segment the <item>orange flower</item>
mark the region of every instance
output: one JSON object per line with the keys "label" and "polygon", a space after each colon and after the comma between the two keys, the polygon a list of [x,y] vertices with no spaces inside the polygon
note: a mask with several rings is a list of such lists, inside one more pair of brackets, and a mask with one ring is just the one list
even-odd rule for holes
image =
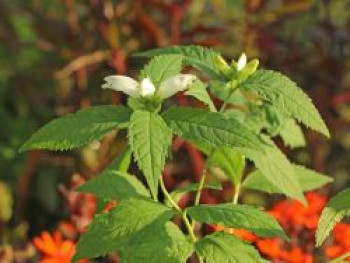
{"label": "orange flower", "polygon": [[269,257],[276,259],[280,258],[283,256],[283,252],[281,249],[281,242],[280,240],[275,238],[276,239],[266,239],[258,240],[256,244],[257,247],[261,253]]}
{"label": "orange flower", "polygon": [[41,234],[41,237],[34,237],[33,242],[36,247],[43,255],[43,259],[40,260],[41,263],[67,263],[71,262],[71,260],[75,252],[75,246],[74,242],[67,240],[62,240],[62,235],[57,231],[52,235],[46,231]]}
{"label": "orange flower", "polygon": [[282,201],[276,204],[270,212],[271,215],[274,216],[284,227],[294,226],[294,227],[298,225],[303,226],[311,230],[315,230],[317,227],[320,214],[327,201],[325,197],[319,194],[311,192],[306,194],[306,198],[308,202],[308,206],[306,207],[299,202],[294,200],[288,201]]}
{"label": "orange flower", "polygon": [[295,247],[297,248],[294,248],[289,251],[284,252],[283,257],[286,263],[312,263],[313,261],[313,256],[309,254],[305,253],[299,247]]}
{"label": "orange flower", "polygon": [[350,224],[340,223],[338,223],[334,228],[333,232],[335,241],[341,244],[346,247],[349,251],[350,249]]}
{"label": "orange flower", "polygon": [[257,236],[256,236],[250,232],[244,229],[232,229],[231,232],[233,234],[241,239],[249,242],[253,242],[257,240],[258,239]]}
{"label": "orange flower", "polygon": [[325,248],[325,253],[327,257],[331,259],[336,258],[342,255],[343,253],[344,255],[344,248],[340,245],[335,245],[331,246]]}

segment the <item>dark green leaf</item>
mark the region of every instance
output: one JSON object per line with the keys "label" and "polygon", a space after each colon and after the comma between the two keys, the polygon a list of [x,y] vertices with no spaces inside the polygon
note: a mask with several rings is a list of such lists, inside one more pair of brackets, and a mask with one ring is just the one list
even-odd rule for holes
{"label": "dark green leaf", "polygon": [[74,257],[74,261],[84,258],[92,258],[105,255],[110,252],[114,251],[121,248],[135,235],[150,225],[158,223],[164,223],[170,219],[174,214],[173,210],[165,206],[148,199],[132,198],[121,202],[108,213],[103,213],[95,216],[86,233],[81,236],[77,245],[77,251]]}
{"label": "dark green leaf", "polygon": [[277,72],[264,70],[258,70],[253,74],[244,82],[241,84],[240,88],[244,90],[250,90],[255,92],[265,99],[270,102],[283,113],[296,119],[311,128],[329,137],[329,132],[323,120],[309,97],[291,80],[287,77]]}
{"label": "dark green leaf", "polygon": [[20,151],[24,151],[36,149],[61,150],[69,150],[89,143],[99,139],[107,133],[113,130],[126,127],[128,123],[131,113],[130,109],[123,106],[102,105],[104,106],[96,106],[81,110],[73,114],[69,114],[50,122],[43,127],[36,133],[21,147]]}
{"label": "dark green leaf", "polygon": [[217,263],[221,262],[230,263],[255,263],[260,262],[260,256],[257,250],[252,246],[250,244],[243,241],[234,236],[234,235],[223,232],[217,232],[213,234],[208,236],[207,236],[200,240],[195,244],[196,251],[203,257],[206,263]]}
{"label": "dark green leaf", "polygon": [[263,211],[255,207],[246,205],[237,205],[229,203],[224,204],[214,205],[201,205],[187,208],[186,210],[189,216],[200,222],[211,224],[218,224],[237,229],[245,229],[263,237],[268,237],[279,236],[288,239],[285,233],[276,220],[266,212]]}
{"label": "dark green leaf", "polygon": [[191,46],[174,46],[162,48],[155,49],[142,52],[135,53],[136,56],[151,57],[158,55],[183,55],[183,61],[186,66],[192,66],[216,78],[221,79],[222,77],[218,71],[215,64],[216,58],[220,54],[212,49],[199,46],[189,45]]}
{"label": "dark green leaf", "polygon": [[187,259],[193,251],[193,246],[174,223],[168,222],[165,224],[153,224],[143,230],[136,235],[126,244],[121,251],[122,253],[122,262],[133,263],[143,263],[147,262],[158,263],[186,263]]}

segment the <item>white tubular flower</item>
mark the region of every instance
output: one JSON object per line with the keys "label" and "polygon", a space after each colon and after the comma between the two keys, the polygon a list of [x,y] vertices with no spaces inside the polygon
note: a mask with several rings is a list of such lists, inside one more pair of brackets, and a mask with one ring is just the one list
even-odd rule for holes
{"label": "white tubular flower", "polygon": [[156,90],[155,86],[154,85],[149,78],[145,78],[140,82],[139,91],[138,89],[140,96],[144,97],[148,97],[153,96]]}
{"label": "white tubular flower", "polygon": [[138,90],[139,83],[133,79],[129,77],[120,75],[112,75],[114,76],[109,76],[103,79],[107,82],[101,86],[104,89],[111,89],[117,91],[121,91],[128,95],[132,97],[138,97],[139,95],[139,88]]}
{"label": "white tubular flower", "polygon": [[243,53],[239,58],[237,62],[237,71],[240,71],[246,66],[247,62],[247,57],[245,53]]}
{"label": "white tubular flower", "polygon": [[165,99],[170,97],[177,93],[177,92],[187,90],[190,84],[191,84],[195,81],[196,77],[195,75],[189,74],[178,74],[167,79],[161,83],[159,88],[156,93],[156,95],[162,99]]}
{"label": "white tubular flower", "polygon": [[157,89],[149,78],[142,79],[140,83],[133,79],[129,77],[119,75],[109,76],[104,79],[106,83],[102,85],[102,88],[107,89],[111,89],[117,91],[121,91],[128,95],[132,97],[151,97],[155,95],[161,99],[165,99],[170,97],[176,93],[180,91],[186,90],[189,86],[196,78],[196,76],[189,74],[179,74],[174,76],[170,77],[162,82],[161,83],[158,89]]}

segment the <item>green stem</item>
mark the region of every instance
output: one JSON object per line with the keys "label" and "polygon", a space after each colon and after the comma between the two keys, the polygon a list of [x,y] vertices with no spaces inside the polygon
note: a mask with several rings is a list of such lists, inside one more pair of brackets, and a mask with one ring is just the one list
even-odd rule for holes
{"label": "green stem", "polygon": [[[202,172],[201,178],[196,193],[194,205],[195,206],[199,205],[200,200],[203,188],[206,180],[207,174],[212,157],[215,150],[216,149],[212,148],[209,154]],[[235,89],[232,89],[228,94],[225,99],[221,107],[220,108],[219,112],[222,113],[225,109],[228,103],[228,99],[230,98],[233,93]],[[192,220],[192,230],[194,230],[195,225],[196,221],[194,220]]]}
{"label": "green stem", "polygon": [[240,182],[235,185],[235,190],[233,198],[233,204],[237,204],[238,203],[238,199],[240,194],[241,187],[241,183]]}
{"label": "green stem", "polygon": [[182,211],[182,210],[178,205],[172,198],[166,188],[163,180],[161,176],[160,181],[160,186],[163,193],[173,207],[178,211],[181,216],[182,219],[185,224],[186,228],[188,231],[192,241],[196,243],[197,239],[192,229],[188,218],[187,217],[186,212]]}
{"label": "green stem", "polygon": [[[197,241],[197,237],[196,237],[192,228],[189,220],[187,217],[186,211],[182,211],[182,210],[175,201],[174,201],[169,193],[166,188],[162,176],[160,179],[160,186],[163,193],[173,207],[179,212],[189,234],[192,242],[194,243]],[[196,251],[196,253],[199,263],[203,263],[203,259]]]}

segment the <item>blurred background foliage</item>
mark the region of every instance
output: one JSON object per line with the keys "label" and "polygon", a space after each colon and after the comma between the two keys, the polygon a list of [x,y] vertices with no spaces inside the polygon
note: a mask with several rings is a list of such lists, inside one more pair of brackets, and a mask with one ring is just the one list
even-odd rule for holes
{"label": "blurred background foliage", "polygon": [[[155,47],[178,44],[196,44],[215,47],[228,58],[235,58],[242,52],[246,52],[250,58],[258,58],[263,67],[282,71],[293,79],[311,96],[331,130],[332,139],[328,141],[310,131],[305,131],[308,143],[307,148],[294,150],[283,149],[295,160],[334,177],[336,182],[324,192],[332,193],[350,184],[350,0],[128,0],[0,0],[0,233],[0,244],[14,244],[29,254],[33,251],[24,245],[27,236],[32,237],[44,229],[54,229],[61,220],[72,218],[72,195],[70,191],[73,177],[89,178],[98,173],[125,145],[124,134],[110,134],[98,145],[92,145],[68,153],[33,152],[26,154],[18,154],[17,149],[35,130],[53,118],[90,105],[125,103],[123,95],[106,91],[102,92],[100,87],[106,75],[115,74],[135,75],[144,62],[131,57],[133,52]],[[175,154],[174,161],[167,167],[167,183],[171,188],[185,180],[195,181],[198,168],[198,154],[189,147],[188,154]],[[252,193],[242,196],[245,201],[267,203],[267,197]],[[224,196],[208,196],[212,202],[226,198],[232,191],[229,186]],[[183,104],[194,103],[179,96],[178,101]]]}

